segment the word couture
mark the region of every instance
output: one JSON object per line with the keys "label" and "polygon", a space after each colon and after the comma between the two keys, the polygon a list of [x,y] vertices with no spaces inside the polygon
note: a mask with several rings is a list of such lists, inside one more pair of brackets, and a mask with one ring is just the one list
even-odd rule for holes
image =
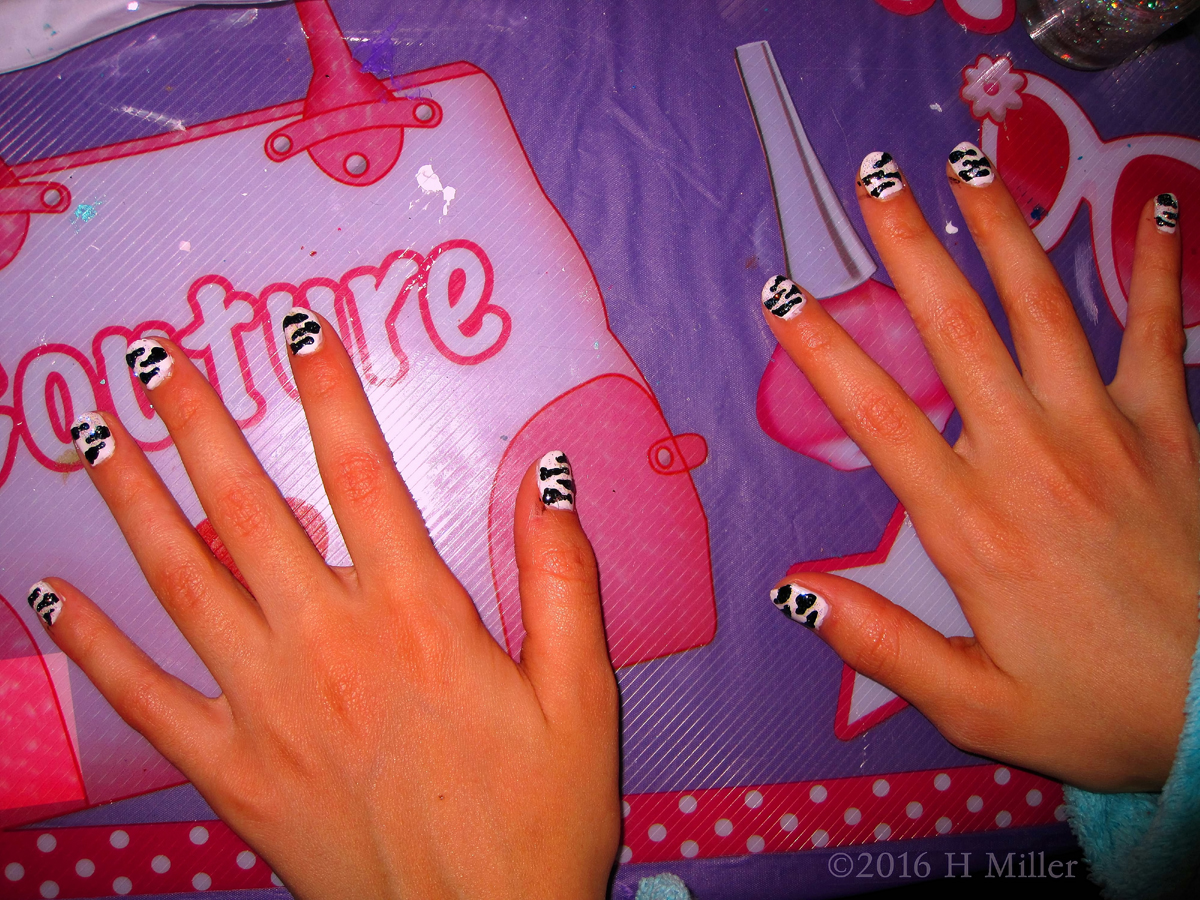
{"label": "word couture", "polygon": [[[275,377],[289,398],[299,401],[277,334],[280,318],[293,306],[310,307],[335,322],[367,385],[391,387],[405,378],[410,364],[400,341],[398,318],[414,294],[424,331],[434,349],[452,363],[465,366],[479,364],[501,351],[513,327],[508,311],[490,302],[494,279],[492,264],[481,247],[468,240],[445,241],[425,256],[414,250],[395,251],[378,266],[355,267],[337,279],[316,277],[298,283],[273,282],[255,294],[238,290],[221,275],[205,275],[192,282],[186,295],[193,319],[181,328],[157,319],[129,327],[112,325],[101,328],[92,339],[89,353],[67,344],[45,344],[27,351],[15,366],[10,405],[0,405],[0,487],[6,482],[21,442],[41,465],[59,473],[80,467],[71,447],[70,425],[78,414],[89,409],[114,411],[144,450],[160,450],[170,445],[170,438],[137,387],[124,359],[130,345],[150,334],[165,334],[205,368],[208,377],[242,428],[252,426],[266,414],[266,402],[255,386],[255,377]],[[9,376],[0,364],[0,402],[8,395]],[[253,354],[259,365],[250,364],[256,341],[267,351]]]}

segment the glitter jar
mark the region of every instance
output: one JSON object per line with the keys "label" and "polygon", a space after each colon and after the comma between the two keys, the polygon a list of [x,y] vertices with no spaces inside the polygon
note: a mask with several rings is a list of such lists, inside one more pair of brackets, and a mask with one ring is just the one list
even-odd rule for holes
{"label": "glitter jar", "polygon": [[1077,69],[1096,70],[1116,65],[1147,45],[1169,28],[1200,9],[1200,0],[1019,0],[1019,9],[1030,37],[1041,50],[1056,61]]}

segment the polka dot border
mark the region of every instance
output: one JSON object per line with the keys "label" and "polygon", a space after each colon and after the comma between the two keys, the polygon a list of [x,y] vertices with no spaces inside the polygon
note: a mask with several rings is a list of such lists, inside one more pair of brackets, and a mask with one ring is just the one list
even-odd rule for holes
{"label": "polka dot border", "polygon": [[1062,820],[1062,786],[1021,770],[985,765],[768,785],[753,785],[624,796],[625,839],[620,862],[634,864],[800,851],[815,848],[838,847],[1049,824]]}

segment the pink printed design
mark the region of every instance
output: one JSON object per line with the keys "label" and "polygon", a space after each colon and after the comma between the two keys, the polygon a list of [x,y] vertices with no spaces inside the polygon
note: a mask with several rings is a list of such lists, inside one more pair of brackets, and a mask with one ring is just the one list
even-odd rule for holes
{"label": "pink printed design", "polygon": [[[627,376],[607,375],[591,381],[554,400],[523,425],[506,450],[493,486],[489,515],[489,538],[492,567],[509,654],[519,660],[524,635],[510,512],[524,473],[546,446],[560,448],[569,459],[574,478],[576,510],[591,540],[604,581],[602,600],[610,659],[619,668],[705,645],[712,640],[717,626],[706,517],[688,471],[706,461],[707,445],[699,434],[672,435],[652,395]],[[621,528],[595,527],[604,522],[621,522]],[[680,591],[687,592],[688,602],[679,603]]]}
{"label": "pink printed design", "polygon": [[[954,21],[968,30],[981,34],[994,34],[1009,29],[1016,17],[1016,0],[943,0],[944,9]],[[933,6],[935,0],[875,0],[879,5],[889,11],[907,16],[923,13]]]}
{"label": "pink printed design", "polygon": [[[1012,72],[1025,80],[1001,125],[989,111],[972,105],[972,114],[981,121],[980,148],[994,163],[1046,250],[1060,243],[1081,204],[1086,203],[1091,224],[1093,252],[1100,282],[1112,312],[1121,324],[1125,323],[1136,233],[1143,204],[1163,192],[1173,192],[1183,210],[1200,208],[1200,140],[1184,135],[1150,134],[1120,136],[1107,141],[1102,140],[1085,112],[1061,86],[1033,72]],[[1188,340],[1185,363],[1200,366],[1200,229],[1183,229],[1183,309]],[[964,83],[987,60],[984,56],[963,70]],[[1091,290],[1090,283],[1078,286],[1086,307]],[[964,87],[964,101],[971,102]]]}
{"label": "pink printed design", "polygon": [[[894,290],[872,279],[840,295],[820,301],[857,343],[889,373],[926,414],[939,432],[946,426],[954,405],[936,372],[904,303]],[[854,470],[871,464],[838,423],[811,385],[778,344],[762,377],[757,397],[757,417],[764,432],[786,447],[826,463],[839,470]]]}
{"label": "pink printed design", "polygon": [[282,884],[270,869],[223,821],[206,821],[40,829],[0,832],[0,882],[6,900],[38,900],[49,896],[64,900],[102,896],[163,894],[271,888]]}
{"label": "pink printed design", "polygon": [[997,124],[1003,123],[1009,109],[1019,109],[1023,102],[1019,93],[1025,86],[1025,76],[1012,70],[1011,60],[1008,56],[993,59],[985,55],[979,55],[974,66],[965,68],[962,73],[963,86],[960,90],[960,97],[971,106],[971,114],[979,120],[986,118]]}
{"label": "pink printed design", "polygon": [[56,214],[65,212],[70,206],[71,194],[65,186],[57,182],[21,182],[13,171],[0,160],[0,270],[8,265],[20,250],[28,233],[31,214]]}
{"label": "pink printed design", "polygon": [[[610,608],[620,658],[643,659],[711,641],[715,620],[706,521],[689,472],[707,456],[703,437],[672,434],[639,370],[609,329],[599,287],[576,240],[539,185],[494,82],[474,65],[457,63],[392,79],[389,103],[411,97],[432,99],[446,114],[435,127],[405,127],[405,149],[386,176],[375,179],[377,154],[352,186],[330,169],[346,160],[311,152],[275,166],[262,155],[266,139],[306,113],[304,102],[290,103],[146,139],[21,164],[13,173],[25,182],[54,172],[88,203],[120,189],[122,202],[106,204],[78,230],[65,216],[35,216],[20,253],[0,273],[0,292],[23,297],[0,341],[0,485],[5,501],[32,514],[0,523],[0,545],[35,569],[85,541],[99,560],[92,586],[116,621],[137,622],[138,642],[152,657],[195,686],[212,679],[148,589],[127,589],[140,581],[133,561],[108,517],[96,528],[101,502],[64,475],[80,467],[67,429],[80,411],[115,412],[195,519],[203,519],[170,439],[123,359],[132,340],[165,335],[198,362],[332,565],[350,562],[319,480],[280,334],[281,314],[295,306],[316,310],[338,331],[354,360],[396,459],[446,561],[477,604],[483,623],[499,641],[516,638],[520,610],[500,606],[507,562],[492,535],[512,534],[512,509],[490,505],[501,466],[523,426],[583,385],[624,381],[623,389],[595,394],[609,424],[590,430],[591,409],[573,410],[567,450],[582,459],[595,496],[588,531],[617,572],[669,563],[669,575],[695,585],[699,609],[685,616],[646,593],[615,591]],[[78,746],[81,797],[69,808],[106,802],[180,783],[179,774],[98,697],[54,676],[69,736]],[[360,147],[361,125],[348,111],[346,133],[319,135],[312,148]],[[7,810],[9,824],[45,818],[48,806]],[[435,176],[458,192],[452,208],[428,192]],[[631,421],[616,426],[610,395],[635,410]],[[87,515],[52,519],[54,509],[90,505]],[[218,556],[226,556],[208,522],[198,526]],[[623,488],[643,487],[651,518]],[[246,244],[248,222],[256,229],[252,251],[230,253]],[[545,435],[551,414],[523,432]],[[621,544],[636,517],[637,543]],[[519,466],[523,467],[558,441],[547,441]],[[205,197],[200,207],[179,203],[179,197]],[[77,734],[68,701],[79,705]],[[0,587],[10,593],[29,587],[24,582]]]}
{"label": "pink printed design", "polygon": [[40,817],[49,817],[86,805],[86,798],[66,715],[61,708],[50,667],[39,651],[29,631],[7,601],[0,597],[0,734],[5,736],[0,742],[0,827],[27,819],[31,811]]}
{"label": "pink printed design", "polygon": [[791,852],[1048,824],[1065,820],[1061,785],[1021,770],[993,765],[986,765],[774,784],[752,785],[625,796],[622,864]]}

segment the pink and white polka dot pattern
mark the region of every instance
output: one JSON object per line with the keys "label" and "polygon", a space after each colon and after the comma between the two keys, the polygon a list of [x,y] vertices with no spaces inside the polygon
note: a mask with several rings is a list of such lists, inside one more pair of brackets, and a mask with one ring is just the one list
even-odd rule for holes
{"label": "pink and white polka dot pattern", "polygon": [[9,900],[40,900],[44,898],[79,898],[261,888],[280,884],[267,865],[221,821],[164,823],[93,827],[55,828],[0,832],[0,896]]}
{"label": "pink and white polka dot pattern", "polygon": [[996,765],[986,765],[835,779],[625,796],[622,863],[639,863],[804,850],[1045,824],[1065,820],[1061,785],[1025,772]]}
{"label": "pink and white polka dot pattern", "polygon": [[[623,801],[624,833],[620,862],[634,863],[786,852],[1044,824],[1065,820],[1061,785],[1019,770],[987,765],[789,783],[627,795]],[[0,832],[0,896],[10,900],[29,900],[262,888],[280,884],[267,865],[221,821],[57,828]]]}

